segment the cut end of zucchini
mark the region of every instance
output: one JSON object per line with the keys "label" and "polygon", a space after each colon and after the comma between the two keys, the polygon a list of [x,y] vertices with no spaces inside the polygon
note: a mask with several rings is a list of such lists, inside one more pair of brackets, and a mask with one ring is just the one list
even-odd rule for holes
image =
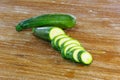
{"label": "cut end of zucchini", "polygon": [[51,40],[55,37],[61,34],[65,34],[65,33],[62,29],[57,27],[53,27],[53,29],[51,30],[49,35]]}
{"label": "cut end of zucchini", "polygon": [[80,55],[81,57],[82,63],[88,65],[86,64],[91,64],[93,59],[90,53],[86,52],[84,52]]}
{"label": "cut end of zucchini", "polygon": [[77,56],[78,56],[78,54],[80,50],[78,49],[76,49],[75,51],[74,49],[73,58],[75,61],[76,62],[80,62]]}
{"label": "cut end of zucchini", "polygon": [[19,31],[17,32],[22,31],[22,27],[18,24],[16,27],[16,31]]}

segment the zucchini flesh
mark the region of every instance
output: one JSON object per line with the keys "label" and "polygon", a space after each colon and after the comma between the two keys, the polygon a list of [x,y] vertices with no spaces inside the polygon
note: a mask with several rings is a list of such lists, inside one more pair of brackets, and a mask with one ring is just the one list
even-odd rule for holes
{"label": "zucchini flesh", "polygon": [[78,58],[78,54],[81,50],[80,49],[76,49],[75,51],[74,49],[73,55],[72,55],[75,62],[80,62]]}
{"label": "zucchini flesh", "polygon": [[75,62],[80,62],[78,58],[78,55],[81,50],[79,49],[75,49],[70,51],[66,54],[66,58],[71,60]]}
{"label": "zucchini flesh", "polygon": [[64,52],[65,55],[74,50],[77,49],[81,50],[81,51],[85,49],[83,49],[78,45],[77,45],[70,47],[66,52],[65,54]]}
{"label": "zucchini flesh", "polygon": [[78,46],[74,46],[68,49],[68,51],[71,51],[75,49],[86,50],[80,45],[76,45]]}
{"label": "zucchini flesh", "polygon": [[89,52],[85,51],[81,53],[80,51],[78,54],[78,58],[81,63],[85,65],[87,65],[91,64],[93,60],[92,56]]}
{"label": "zucchini flesh", "polygon": [[53,48],[57,50],[59,50],[57,46],[57,41],[61,38],[66,37],[68,36],[64,34],[60,34],[62,35],[59,35],[53,38],[53,40],[51,42]]}
{"label": "zucchini flesh", "polygon": [[70,51],[66,54],[66,58],[75,62],[85,64],[83,65],[87,65],[91,64],[93,59],[92,58],[91,54],[86,51],[78,49],[75,49]]}
{"label": "zucchini flesh", "polygon": [[55,37],[61,34],[65,34],[65,33],[61,28],[55,27],[57,28],[53,28],[49,34],[50,38],[50,40],[51,40]]}
{"label": "zucchini flesh", "polygon": [[65,34],[65,33],[61,28],[55,27],[36,27],[38,28],[33,28],[33,30],[32,30],[34,35],[38,37],[39,38],[49,41],[50,41],[55,37],[61,34]]}
{"label": "zucchini flesh", "polygon": [[67,37],[60,38],[56,43],[56,45],[59,47],[57,48],[61,48],[61,47],[64,43],[65,42],[71,39],[70,37],[66,36]]}
{"label": "zucchini flesh", "polygon": [[61,46],[63,47],[70,44],[76,44],[80,45],[79,41],[72,39],[67,41]]}
{"label": "zucchini flesh", "polygon": [[66,56],[66,51],[67,53],[69,49],[74,46],[78,46],[78,44],[69,44],[61,48],[61,54],[64,59]]}
{"label": "zucchini flesh", "polygon": [[45,14],[43,15],[37,16],[29,18],[20,22],[19,23],[16,27],[16,31],[22,31],[24,29],[37,27],[52,26],[56,26],[64,29],[69,28],[75,27],[74,26],[76,23],[76,19],[73,15],[67,14]]}

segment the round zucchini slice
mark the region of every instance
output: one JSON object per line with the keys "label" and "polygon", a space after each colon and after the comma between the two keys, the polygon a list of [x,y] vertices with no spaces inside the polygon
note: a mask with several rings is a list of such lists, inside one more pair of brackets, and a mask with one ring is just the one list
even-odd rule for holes
{"label": "round zucchini slice", "polygon": [[60,38],[67,37],[67,35],[66,34],[63,34],[59,35],[53,38],[53,40],[51,42],[52,47],[57,50],[58,50],[57,43],[57,42]]}
{"label": "round zucchini slice", "polygon": [[78,57],[79,60],[82,64],[87,65],[91,64],[93,60],[92,56],[89,52],[85,51],[84,52],[80,53],[82,52],[79,52]]}
{"label": "round zucchini slice", "polygon": [[78,46],[78,44],[69,44],[61,48],[61,54],[63,58],[66,58],[66,53],[71,47]]}
{"label": "round zucchini slice", "polygon": [[61,46],[64,47],[67,45],[72,44],[76,44],[80,45],[79,41],[72,39],[67,41]]}

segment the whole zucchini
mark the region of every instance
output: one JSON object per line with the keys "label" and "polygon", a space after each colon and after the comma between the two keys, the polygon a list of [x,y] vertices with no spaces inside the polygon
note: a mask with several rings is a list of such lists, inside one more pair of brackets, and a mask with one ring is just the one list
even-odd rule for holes
{"label": "whole zucchini", "polygon": [[74,27],[74,26],[76,23],[76,19],[73,15],[69,14],[43,14],[43,15],[32,17],[28,19],[24,20],[19,23],[18,24],[16,27],[16,31],[22,31],[24,29],[36,27],[52,26],[56,26],[62,28],[63,29],[70,28]]}

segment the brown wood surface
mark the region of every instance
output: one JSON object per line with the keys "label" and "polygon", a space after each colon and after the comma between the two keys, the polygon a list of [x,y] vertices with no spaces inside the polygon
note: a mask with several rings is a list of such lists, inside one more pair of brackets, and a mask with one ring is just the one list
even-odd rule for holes
{"label": "brown wood surface", "polygon": [[[120,0],[0,0],[0,80],[120,80]],[[93,55],[94,59],[93,63],[89,66],[84,66],[66,60],[62,58],[58,52],[54,50],[48,42],[41,40],[32,35],[31,29],[26,30],[19,32],[18,33],[15,29],[15,25],[22,20],[35,16],[40,15],[47,13],[67,13],[75,15],[77,18],[77,23],[75,27],[71,29],[65,30],[67,34],[80,41],[83,46]]]}

